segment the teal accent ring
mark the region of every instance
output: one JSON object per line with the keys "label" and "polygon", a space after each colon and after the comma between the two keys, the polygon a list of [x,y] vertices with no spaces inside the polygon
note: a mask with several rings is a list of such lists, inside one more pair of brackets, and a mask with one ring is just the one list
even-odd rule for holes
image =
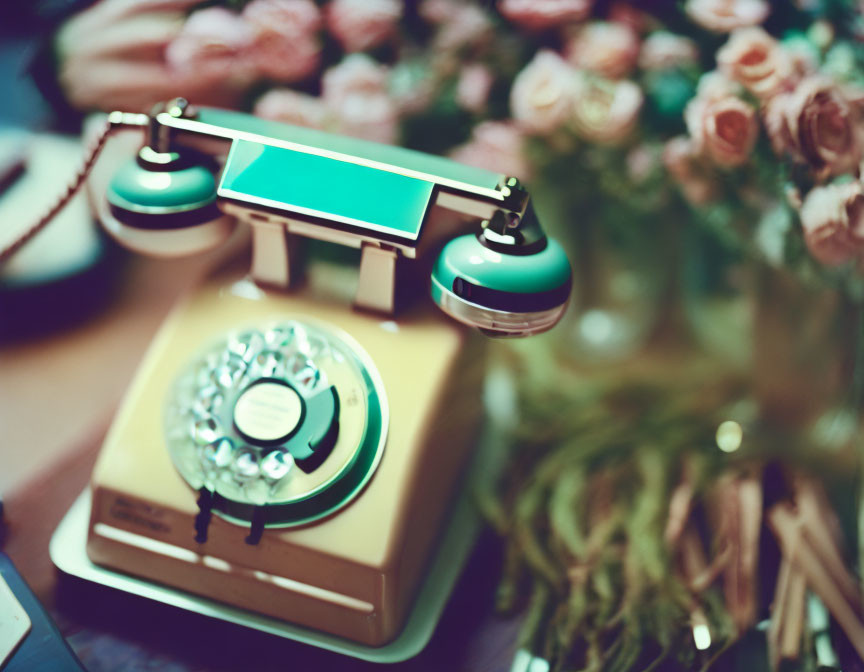
{"label": "teal accent ring", "polygon": [[458,279],[486,289],[515,294],[539,294],[552,291],[567,285],[571,278],[571,268],[565,252],[558,242],[549,238],[544,249],[536,253],[527,255],[504,254],[487,248],[474,235],[465,235],[451,240],[442,250],[431,273],[438,283],[451,290]]}
{"label": "teal accent ring", "polygon": [[121,166],[114,176],[109,185],[106,196],[111,205],[130,212],[148,214],[171,214],[195,210],[216,202],[216,185],[214,176],[206,167],[199,165],[189,165],[173,170],[149,170],[139,164],[135,158]]}

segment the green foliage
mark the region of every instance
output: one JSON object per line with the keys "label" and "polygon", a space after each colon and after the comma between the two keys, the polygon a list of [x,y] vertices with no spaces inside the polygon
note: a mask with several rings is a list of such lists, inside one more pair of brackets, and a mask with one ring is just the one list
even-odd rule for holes
{"label": "green foliage", "polygon": [[674,135],[684,132],[683,113],[686,105],[694,95],[698,76],[695,71],[676,68],[646,73],[643,83],[647,104],[643,114],[643,121],[650,127],[656,127],[659,132]]}
{"label": "green foliage", "polygon": [[[845,493],[840,505],[854,511],[850,474],[833,473],[803,437],[781,437],[750,426],[741,453],[725,454],[717,448],[715,432],[720,421],[735,417],[744,422],[746,383],[707,369],[591,379],[558,368],[551,383],[545,376],[519,376],[521,424],[511,433],[512,446],[508,464],[497,482],[477,495],[482,510],[505,542],[505,567],[498,594],[498,607],[503,611],[526,610],[518,645],[550,661],[553,670],[632,672],[646,670],[769,670],[764,631],[737,632],[719,587],[713,585],[696,590],[683,580],[675,554],[665,540],[672,493],[687,470],[695,501],[704,500],[722,475],[747,472],[755,464],[797,465],[841,484],[835,491]],[[817,652],[804,644],[801,659],[787,669],[800,672],[817,669]],[[694,623],[707,625],[711,646],[700,651],[694,644]],[[760,612],[767,616],[767,601]]]}
{"label": "green foliage", "polygon": [[[524,421],[514,438],[516,453],[496,492],[484,495],[483,509],[495,511],[496,527],[506,536],[508,564],[500,593],[508,597],[500,605],[512,609],[518,587],[527,575],[530,599],[520,643],[554,662],[554,669],[628,671],[656,665],[663,669],[688,669],[695,658],[688,627],[691,596],[675,576],[663,538],[669,495],[676,482],[683,457],[690,452],[705,453],[705,459],[714,460],[711,448],[714,412],[699,407],[719,398],[710,394],[693,404],[693,396],[662,394],[653,384],[631,386],[560,388],[523,397]],[[729,395],[729,388],[719,393],[721,399]]]}
{"label": "green foliage", "polygon": [[418,114],[406,117],[403,121],[402,128],[402,144],[412,149],[432,153],[439,153],[442,145],[453,147],[469,140],[472,119],[470,114],[458,108],[453,101],[452,95],[442,97],[431,107]]}

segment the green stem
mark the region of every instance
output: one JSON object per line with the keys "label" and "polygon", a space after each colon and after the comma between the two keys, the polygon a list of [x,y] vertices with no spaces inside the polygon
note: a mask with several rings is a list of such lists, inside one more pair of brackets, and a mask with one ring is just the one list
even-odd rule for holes
{"label": "green stem", "polygon": [[862,402],[864,402],[864,303],[860,300],[855,300],[852,304],[856,317],[854,338],[853,355],[854,358],[851,397],[851,407],[856,416],[860,414],[862,410]]}
{"label": "green stem", "polygon": [[596,252],[595,238],[597,234],[594,218],[596,214],[584,203],[579,203],[579,211],[575,215],[573,225],[575,229],[577,262],[575,266],[575,272],[577,279],[577,290],[579,294],[580,309],[584,310],[597,303],[596,288]]}

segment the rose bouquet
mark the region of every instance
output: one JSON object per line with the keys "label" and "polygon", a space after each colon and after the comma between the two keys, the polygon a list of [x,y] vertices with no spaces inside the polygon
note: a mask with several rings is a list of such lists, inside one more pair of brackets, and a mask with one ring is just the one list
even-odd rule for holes
{"label": "rose bouquet", "polygon": [[501,0],[494,5],[446,0],[403,3],[396,0],[235,0],[195,7],[164,51],[168,69],[181,81],[245,91],[245,105],[259,116],[449,155],[458,160],[530,180],[543,216],[570,245],[578,268],[576,306],[589,317],[578,329],[608,342],[624,330],[612,313],[590,309],[614,302],[644,313],[645,333],[659,305],[677,236],[668,236],[670,222],[697,220],[727,248],[855,295],[864,295],[857,267],[864,249],[864,196],[857,173],[864,150],[862,115],[864,111],[864,22],[853,0],[706,0],[631,2],[612,0]]}
{"label": "rose bouquet", "polygon": [[[798,208],[818,183],[813,200],[855,210],[853,189],[827,185],[831,178],[855,175],[862,153],[860,118],[864,97],[861,38],[864,30],[857,6],[850,0],[797,0],[771,5],[764,0],[689,0],[681,6],[672,2],[631,3],[582,0],[503,0],[494,7],[448,0],[425,0],[417,4],[386,0],[332,0],[320,6],[310,0],[238,0],[194,10],[164,53],[173,70],[218,82],[235,79],[247,81],[255,111],[263,116],[451,153],[462,160],[527,177],[563,156],[576,155],[588,145],[646,150],[632,155],[628,177],[637,181],[650,170],[651,145],[662,142],[666,171],[691,203],[701,205],[720,198],[735,169],[770,168],[796,185],[791,199]],[[817,205],[804,209],[806,239],[815,257],[831,265],[851,260],[857,237],[853,213],[834,225],[816,220]],[[776,185],[753,184],[749,175],[739,181],[776,193]]]}

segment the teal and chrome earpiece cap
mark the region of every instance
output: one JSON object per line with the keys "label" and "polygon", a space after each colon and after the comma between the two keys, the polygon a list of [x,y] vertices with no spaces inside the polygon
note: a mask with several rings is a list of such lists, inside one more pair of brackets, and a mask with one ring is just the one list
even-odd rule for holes
{"label": "teal and chrome earpiece cap", "polygon": [[479,328],[490,335],[501,336],[525,336],[546,331],[556,324],[566,308],[572,285],[572,275],[569,262],[563,249],[557,241],[548,238],[538,251],[528,254],[506,254],[485,245],[475,235],[465,235],[450,241],[442,250],[433,269],[431,279],[431,295],[438,306],[456,320]]}
{"label": "teal and chrome earpiece cap", "polygon": [[160,256],[181,256],[206,250],[224,241],[233,229],[234,221],[219,210],[216,200],[216,183],[213,173],[204,165],[184,160],[175,153],[158,154],[145,146],[136,158],[120,167],[109,184],[106,194],[110,215],[102,219],[105,227],[120,243],[137,251]]}

